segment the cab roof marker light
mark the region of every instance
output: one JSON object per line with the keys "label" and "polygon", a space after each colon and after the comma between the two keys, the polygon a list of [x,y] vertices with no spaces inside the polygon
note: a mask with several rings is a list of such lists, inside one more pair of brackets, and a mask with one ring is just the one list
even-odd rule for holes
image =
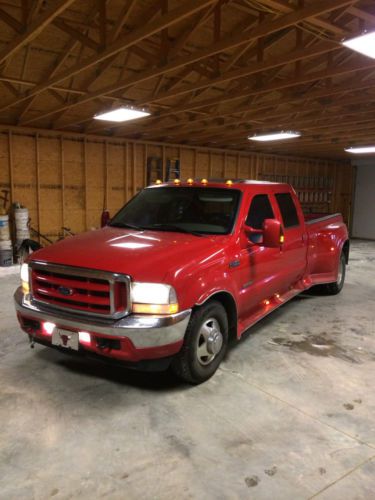
{"label": "cab roof marker light", "polygon": [[360,147],[355,147],[345,148],[345,151],[349,153],[356,154],[366,154],[375,153],[375,146],[362,146]]}
{"label": "cab roof marker light", "polygon": [[175,180],[173,181],[175,185],[180,185],[181,184],[181,180],[176,178],[177,179],[173,179]]}
{"label": "cab roof marker light", "polygon": [[155,182],[155,184],[159,185],[163,183],[162,182],[160,179],[157,179]]}
{"label": "cab roof marker light", "polygon": [[233,181],[231,180],[227,180],[226,183],[226,185],[231,186],[233,185]]}
{"label": "cab roof marker light", "polygon": [[191,185],[195,182],[194,181],[192,178],[188,178],[187,181],[188,184]]}
{"label": "cab roof marker light", "polygon": [[364,32],[362,35],[349,39],[343,41],[342,44],[346,47],[354,51],[364,55],[373,59],[375,59],[375,31],[371,32]]}
{"label": "cab roof marker light", "polygon": [[205,178],[204,177],[201,181],[202,184],[206,185],[208,182],[209,181]]}

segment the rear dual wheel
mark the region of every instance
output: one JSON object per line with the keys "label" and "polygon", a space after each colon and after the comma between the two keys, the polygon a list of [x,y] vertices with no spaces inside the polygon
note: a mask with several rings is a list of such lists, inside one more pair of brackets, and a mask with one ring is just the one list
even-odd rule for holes
{"label": "rear dual wheel", "polygon": [[342,289],[344,285],[346,272],[346,259],[344,253],[341,253],[338,265],[337,279],[336,282],[330,283],[326,285],[324,285],[324,289],[327,294],[331,295],[335,295],[341,292]]}
{"label": "rear dual wheel", "polygon": [[211,301],[196,309],[193,313],[187,328],[183,345],[181,350],[173,361],[172,366],[173,371],[181,378],[186,381],[193,384],[199,384],[209,379],[216,371],[221,362],[224,357],[228,343],[228,320],[226,312],[222,304],[216,301]]}

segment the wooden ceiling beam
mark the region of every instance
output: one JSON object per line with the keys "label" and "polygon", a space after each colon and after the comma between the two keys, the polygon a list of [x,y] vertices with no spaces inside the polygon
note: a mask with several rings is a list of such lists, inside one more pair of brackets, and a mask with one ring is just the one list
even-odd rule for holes
{"label": "wooden ceiling beam", "polygon": [[[306,136],[305,141],[301,143],[300,138],[292,143],[285,141],[286,142],[281,141],[272,145],[271,143],[258,144],[258,150],[264,153],[268,151],[272,153],[276,150],[280,152],[284,150],[304,151],[310,148],[318,149],[324,147],[330,146],[335,147],[339,144],[349,148],[351,145],[360,143],[365,145],[371,141],[372,144],[375,130],[375,126],[367,121],[364,121],[353,128],[352,133],[339,131],[339,133],[335,132],[331,135],[317,135],[316,133]],[[225,144],[240,147],[244,146],[252,149],[256,148],[255,143],[251,144],[249,140],[235,142],[219,141],[215,143],[220,147]]]}
{"label": "wooden ceiling beam", "polygon": [[368,22],[374,26],[375,28],[375,16],[374,14],[354,6],[352,6],[348,8],[348,13],[358,18]]}
{"label": "wooden ceiling beam", "polygon": [[15,31],[18,33],[21,33],[23,28],[23,24],[7,12],[1,8],[0,9],[0,20],[2,21],[9,26]]}
{"label": "wooden ceiling beam", "polygon": [[63,32],[79,42],[84,45],[96,52],[100,49],[100,44],[91,38],[87,35],[69,25],[68,23],[59,18],[54,20],[52,24],[58,28]]}
{"label": "wooden ceiling beam", "polygon": [[55,4],[27,26],[26,30],[18,35],[10,42],[6,46],[0,53],[0,65],[4,63],[9,58],[14,55],[17,51],[36,37],[58,16],[76,0],[58,0]]}
{"label": "wooden ceiling beam", "polygon": [[[45,77],[46,80],[53,77],[65,63],[72,53],[80,43],[76,38],[71,38],[64,48],[64,50],[53,64],[49,72]],[[29,97],[26,101],[24,101],[22,109],[18,111],[17,116],[17,123],[20,124],[31,107],[36,99],[37,95],[34,95]],[[55,86],[54,89],[60,91],[67,93],[67,95],[71,94],[75,94],[82,95],[83,92],[80,93],[70,88],[63,88]],[[90,23],[94,21],[98,13],[94,9],[89,15],[86,20]],[[39,2],[36,0],[34,6],[37,12],[39,8],[36,4]],[[33,86],[33,87],[38,84],[36,82]],[[89,30],[86,30],[85,34]]]}
{"label": "wooden ceiling beam", "polygon": [[[290,119],[286,121],[262,127],[262,131],[280,129],[286,127],[298,130],[304,134],[298,140],[302,143],[305,139],[306,132],[318,130],[321,135],[325,129],[329,129],[326,133],[337,133],[341,130],[346,130],[348,125],[354,125],[359,122],[372,122],[375,108],[370,110],[368,108],[348,113],[339,112],[330,114],[325,117],[320,119],[324,123],[317,123],[317,119],[296,120],[292,121]],[[214,140],[219,143],[238,138],[247,141],[247,135],[254,133],[260,129],[240,127],[236,130],[232,128],[221,136],[215,135],[203,138],[206,141]],[[190,143],[193,144],[202,140],[201,138],[193,139],[189,139]],[[354,116],[358,119],[353,120]]]}
{"label": "wooden ceiling beam", "polygon": [[[309,19],[308,23],[319,28],[319,29],[323,29],[332,33],[335,35],[343,36],[348,32],[341,27],[334,24],[325,20],[319,18]],[[296,10],[296,7],[284,1],[276,0],[262,0],[262,4],[266,5],[272,8],[277,12],[288,13]]]}
{"label": "wooden ceiling beam", "polygon": [[[107,94],[115,92],[121,89],[161,75],[167,71],[171,71],[229,48],[238,46],[250,40],[276,32],[287,27],[291,26],[304,19],[310,18],[320,14],[334,10],[341,6],[349,4],[353,0],[332,0],[328,3],[324,0],[320,1],[281,17],[273,21],[264,23],[248,33],[240,34],[233,36],[227,36],[219,42],[211,46],[185,58],[179,58],[172,62],[155,69],[147,70],[141,74],[121,83],[117,83],[88,94],[79,99],[76,103],[72,103],[71,107],[97,98]],[[86,62],[76,65],[65,72],[32,90],[32,93],[38,92],[47,87],[59,82],[66,77],[81,71],[94,64],[95,58],[89,58]],[[175,23],[188,15],[186,7],[182,15],[182,9],[176,9],[170,12],[161,18],[173,18]],[[212,0],[206,0],[199,2],[191,0],[190,5],[191,13],[201,9],[211,3],[213,3]],[[152,33],[156,31],[160,31],[164,25],[171,25],[172,21],[166,22],[158,21],[158,29],[150,27],[153,23],[147,25]],[[107,50],[96,57],[96,63],[112,54],[113,49]],[[58,109],[43,115],[43,118],[63,110]],[[135,30],[131,36],[133,44],[138,37],[134,34],[140,30]],[[122,39],[120,44],[115,42],[116,49],[119,50],[119,44],[124,49],[124,43]],[[172,16],[177,10],[180,14]],[[144,31],[141,27],[142,37],[144,37]],[[195,9],[191,6],[194,2]],[[0,110],[4,110],[4,105]],[[31,121],[37,120],[37,117]]]}
{"label": "wooden ceiling beam", "polygon": [[[183,130],[178,132],[178,126],[175,125],[176,133],[170,131],[165,133],[163,130],[154,130],[153,134],[151,130],[151,137],[155,136],[159,136],[164,133],[175,140],[181,139],[185,136],[202,138],[209,137],[215,134],[225,133],[225,130],[231,130],[230,127],[250,123],[259,123],[265,126],[271,121],[271,125],[278,125],[277,120],[294,115],[298,114],[297,108],[303,113],[311,113],[315,112],[320,114],[330,109],[345,106],[368,103],[371,98],[367,94],[351,98],[345,97],[337,101],[334,101],[328,105],[326,104],[321,104],[314,106],[307,106],[306,101],[304,107],[293,108],[288,110],[269,112],[267,111],[273,109],[272,105],[267,106],[261,106],[261,109],[257,109],[255,113],[249,114],[242,118],[234,118],[225,122],[220,125],[208,125],[204,128],[187,131]],[[150,135],[150,128],[146,130]]]}
{"label": "wooden ceiling beam", "polygon": [[[284,78],[283,80],[270,83],[259,88],[255,87],[244,90],[237,93],[233,92],[217,97],[199,101],[187,103],[177,107],[174,107],[159,113],[158,118],[163,118],[172,115],[198,109],[204,109],[210,106],[216,105],[235,100],[245,97],[266,94],[272,92],[299,86],[312,82],[323,80],[329,78],[371,69],[375,69],[375,61],[363,58],[352,63],[339,67],[319,71],[302,75],[296,78]],[[120,134],[130,126],[124,125],[116,127],[112,125],[112,128],[117,128]],[[360,88],[365,88],[369,86],[365,81],[360,83]]]}
{"label": "wooden ceiling beam", "polygon": [[39,12],[44,2],[44,0],[33,0],[33,1],[28,11],[27,20],[26,24],[30,23],[35,17]]}
{"label": "wooden ceiling beam", "polygon": [[[189,0],[189,2],[185,2],[183,6],[175,8],[160,18],[143,25],[129,33],[122,38],[108,45],[108,47],[93,56],[86,59],[72,66],[66,70],[43,82],[29,91],[27,95],[15,101],[2,106],[1,111],[11,106],[15,105],[31,96],[42,92],[48,88],[54,86],[58,83],[86,70],[112,56],[138,43],[142,40],[160,31],[164,28],[177,23],[199,11],[217,0]],[[344,3],[349,0],[333,0],[336,2]],[[93,99],[103,96],[103,92],[101,95],[95,95]],[[65,0],[65,2],[72,2],[75,0]],[[62,111],[59,108],[56,112]],[[120,87],[114,90],[119,90],[121,86]],[[1,53],[0,55],[0,63],[1,61]]]}
{"label": "wooden ceiling beam", "polygon": [[196,91],[208,87],[225,83],[272,69],[276,67],[284,66],[297,61],[319,56],[326,53],[342,49],[341,45],[328,41],[317,44],[308,48],[297,49],[289,52],[283,55],[279,55],[265,60],[260,60],[256,62],[252,62],[249,66],[230,71],[218,77],[209,80],[205,80],[177,89],[172,92],[167,92],[161,93],[150,100],[144,102],[140,102],[140,106],[146,104],[172,98]]}

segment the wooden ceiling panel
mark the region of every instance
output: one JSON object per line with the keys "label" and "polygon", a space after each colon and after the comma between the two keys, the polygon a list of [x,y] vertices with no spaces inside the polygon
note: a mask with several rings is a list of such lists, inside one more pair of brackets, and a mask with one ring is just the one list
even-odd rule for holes
{"label": "wooden ceiling panel", "polygon": [[[15,125],[161,141],[190,143],[196,145],[218,145],[225,148],[343,157],[344,142],[364,144],[373,138],[372,120],[375,74],[375,61],[361,56],[343,47],[341,40],[375,28],[375,8],[373,0],[303,0],[52,0],[46,3],[40,0],[16,1],[0,0],[0,125]],[[93,120],[94,114],[121,105],[145,106],[152,112],[150,117],[127,124],[104,123]],[[301,130],[303,136],[294,142],[271,144],[253,144],[247,140],[248,133],[274,130],[279,127]]]}

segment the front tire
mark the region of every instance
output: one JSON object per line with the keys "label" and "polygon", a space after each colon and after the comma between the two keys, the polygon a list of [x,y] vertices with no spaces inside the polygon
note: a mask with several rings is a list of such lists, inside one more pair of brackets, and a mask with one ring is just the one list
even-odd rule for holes
{"label": "front tire", "polygon": [[222,304],[216,301],[210,301],[197,309],[193,313],[187,328],[182,348],[175,358],[172,363],[172,370],[176,373],[178,377],[192,384],[199,384],[209,379],[216,371],[225,355],[228,343],[228,320],[226,312]]}
{"label": "front tire", "polygon": [[346,268],[346,263],[345,254],[341,253],[338,266],[338,274],[337,281],[329,284],[325,285],[325,290],[327,294],[331,295],[335,295],[341,292],[342,289],[344,285],[345,280]]}

